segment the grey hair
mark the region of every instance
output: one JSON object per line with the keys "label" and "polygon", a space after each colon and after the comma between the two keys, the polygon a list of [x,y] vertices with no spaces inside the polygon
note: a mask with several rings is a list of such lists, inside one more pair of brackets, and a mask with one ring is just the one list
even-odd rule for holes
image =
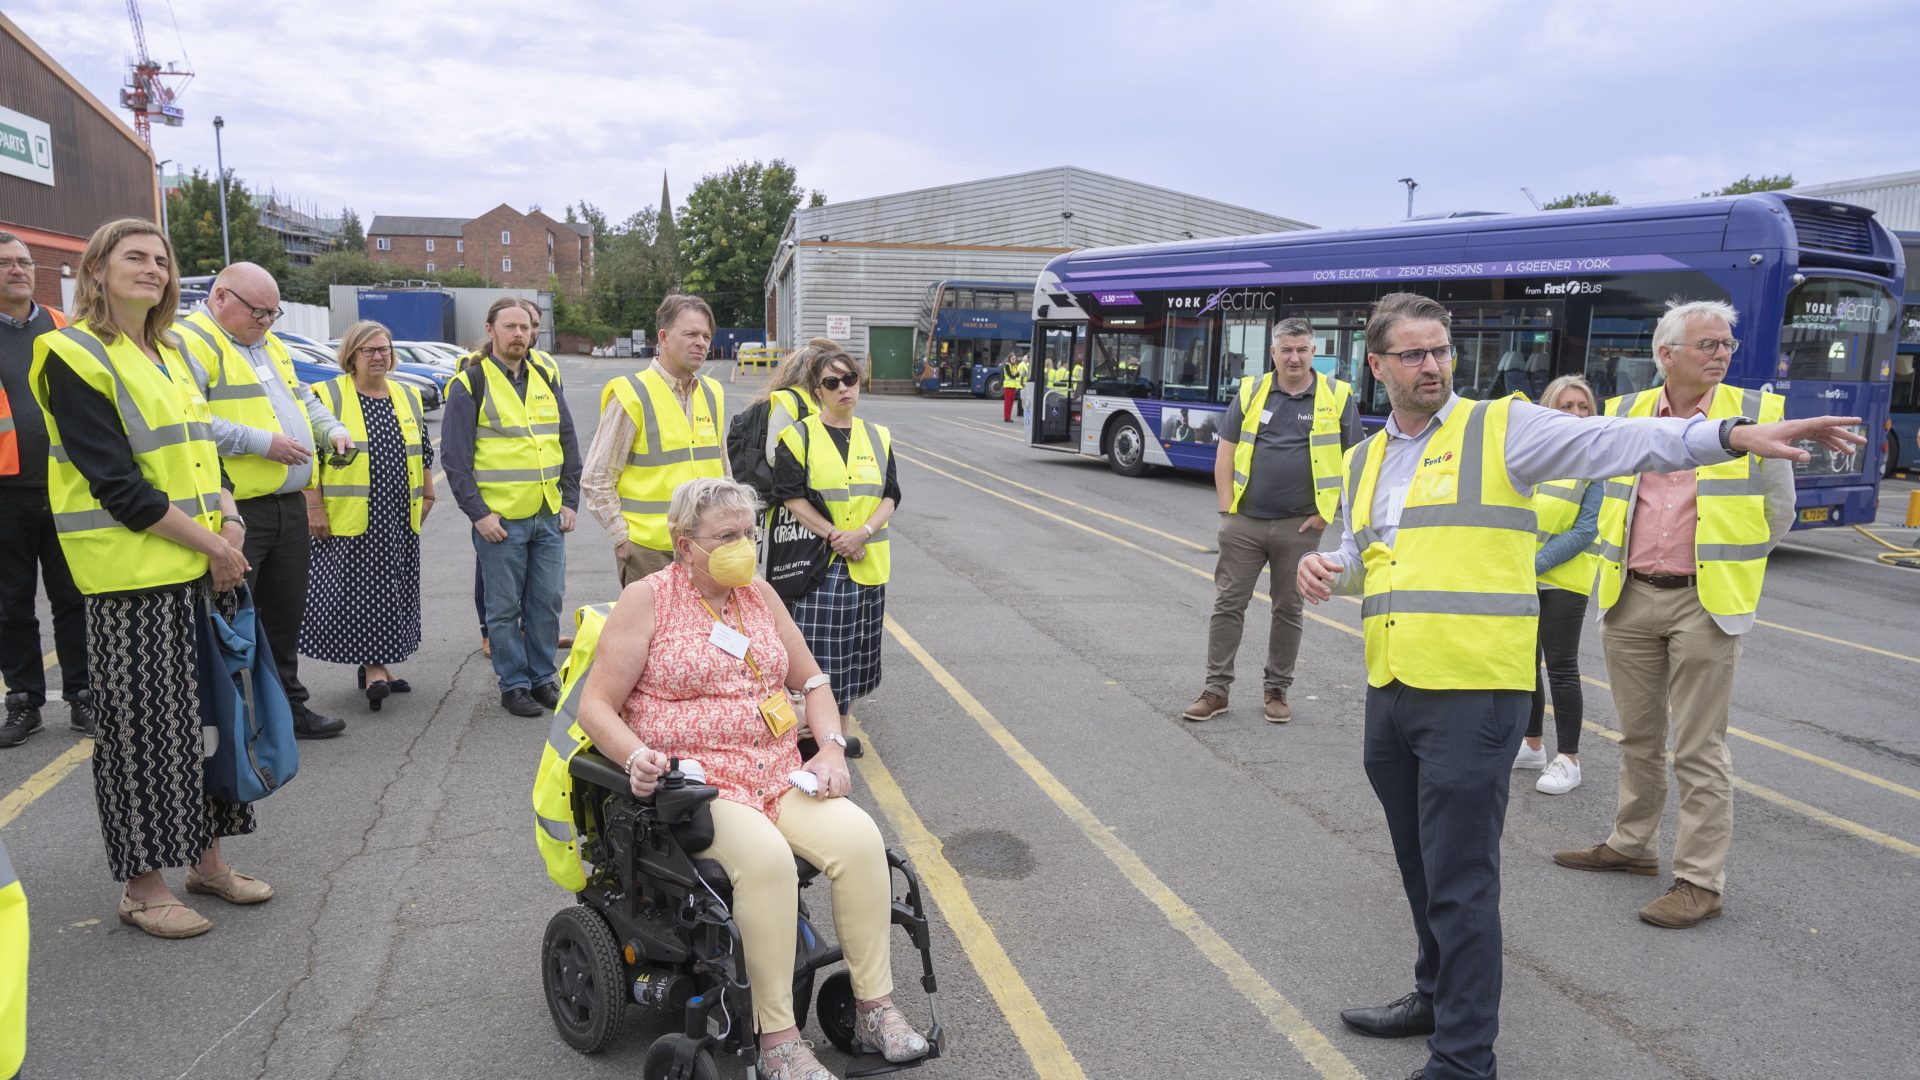
{"label": "grey hair", "polygon": [[1717,317],[1725,321],[1730,329],[1737,325],[1739,317],[1736,309],[1726,301],[1710,300],[1684,301],[1678,298],[1668,300],[1667,309],[1656,325],[1653,337],[1654,361],[1663,375],[1668,367],[1659,350],[1680,344],[1686,332],[1687,324],[1695,318]]}
{"label": "grey hair", "polygon": [[1601,404],[1591,386],[1580,374],[1567,374],[1552,380],[1543,391],[1539,404],[1545,408],[1557,409],[1560,396],[1568,389],[1577,389],[1587,396],[1592,411],[1597,415],[1601,412]]}
{"label": "grey hair", "polygon": [[700,477],[681,483],[674,491],[667,513],[670,537],[674,539],[693,535],[706,515],[714,510],[743,512],[750,518],[756,517],[761,509],[759,497],[752,488],[725,477]]}
{"label": "grey hair", "polygon": [[1313,328],[1311,323],[1308,319],[1295,317],[1281,320],[1275,324],[1272,335],[1274,339],[1296,336],[1313,336]]}
{"label": "grey hair", "polygon": [[1401,321],[1435,321],[1450,329],[1451,313],[1447,308],[1431,298],[1413,293],[1401,292],[1385,295],[1375,302],[1365,328],[1366,350],[1373,354],[1385,354],[1391,347],[1390,332]]}

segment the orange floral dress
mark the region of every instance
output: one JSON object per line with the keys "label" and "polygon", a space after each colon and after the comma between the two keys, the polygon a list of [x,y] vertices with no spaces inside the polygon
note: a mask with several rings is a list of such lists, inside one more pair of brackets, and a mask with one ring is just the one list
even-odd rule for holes
{"label": "orange floral dress", "polygon": [[677,562],[643,579],[654,592],[655,625],[643,674],[623,707],[622,719],[647,746],[673,757],[697,759],[722,798],[758,809],[771,820],[778,820],[778,799],[791,786],[786,777],[801,766],[796,729],[777,737],[771,734],[758,709],[758,703],[785,683],[789,660],[774,618],[758,590],[750,586],[735,589],[725,609],[718,612],[730,626],[744,630],[750,640],[750,654],[761,673],[710,642],[714,620],[685,567]]}

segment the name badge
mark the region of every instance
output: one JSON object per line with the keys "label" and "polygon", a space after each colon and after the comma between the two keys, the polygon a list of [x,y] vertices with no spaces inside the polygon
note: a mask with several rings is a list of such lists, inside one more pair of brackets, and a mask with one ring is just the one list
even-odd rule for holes
{"label": "name badge", "polygon": [[1260,420],[1262,425],[1270,423],[1273,417],[1273,409],[1267,409],[1261,413]]}
{"label": "name badge", "polygon": [[745,659],[751,640],[747,635],[716,620],[709,636],[709,642],[737,659]]}

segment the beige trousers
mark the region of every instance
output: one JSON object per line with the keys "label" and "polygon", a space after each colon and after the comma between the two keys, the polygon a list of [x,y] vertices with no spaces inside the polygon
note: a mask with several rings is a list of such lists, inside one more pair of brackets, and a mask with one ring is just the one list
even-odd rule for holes
{"label": "beige trousers", "polygon": [[1607,845],[1631,857],[1659,857],[1659,827],[1668,795],[1667,744],[1671,728],[1674,776],[1679,784],[1678,825],[1673,860],[1674,876],[1716,893],[1724,892],[1726,862],[1732,835],[1732,771],[1727,739],[1731,693],[1741,640],[1722,631],[1700,603],[1696,588],[1662,590],[1628,577],[1619,601],[1602,622],[1601,636],[1623,739],[1617,815]]}
{"label": "beige trousers", "polygon": [[862,1001],[888,996],[892,988],[888,935],[892,917],[890,876],[881,831],[863,809],[846,798],[815,798],[790,787],[781,798],[777,824],[755,809],[723,799],[712,802],[716,837],[712,846],[698,855],[719,861],[733,885],[732,913],[740,931],[759,1033],[768,1034],[794,1027],[793,979],[796,950],[798,886],[793,857],[800,854],[830,879],[835,932],[849,967],[855,998]]}
{"label": "beige trousers", "polygon": [[1272,598],[1266,665],[1263,671],[1264,689],[1284,691],[1290,689],[1303,629],[1302,601],[1297,582],[1297,564],[1307,552],[1317,549],[1323,530],[1299,531],[1306,518],[1256,519],[1232,513],[1223,516],[1218,533],[1215,601],[1208,628],[1208,656],[1205,690],[1228,697],[1243,633],[1246,611],[1262,570],[1270,567]]}
{"label": "beige trousers", "polygon": [[625,557],[618,559],[619,576],[622,587],[639,580],[669,565],[674,559],[674,552],[649,549],[629,541],[627,545]]}

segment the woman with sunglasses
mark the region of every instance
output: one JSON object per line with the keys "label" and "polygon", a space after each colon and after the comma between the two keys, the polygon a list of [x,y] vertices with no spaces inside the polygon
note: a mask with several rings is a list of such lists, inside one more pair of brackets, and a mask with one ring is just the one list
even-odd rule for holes
{"label": "woman with sunglasses", "polygon": [[881,633],[884,620],[885,587],[891,573],[888,523],[901,498],[888,428],[855,418],[861,375],[857,362],[838,343],[815,339],[804,385],[819,409],[781,433],[774,463],[774,496],[805,528],[826,541],[825,567],[818,575],[818,584],[792,603],[793,617],[824,672],[830,677],[844,730],[852,702],[879,687],[881,673]]}
{"label": "woman with sunglasses", "polygon": [[390,666],[409,657],[421,643],[419,532],[435,500],[432,482],[433,450],[417,390],[388,378],[395,357],[388,329],[374,321],[360,321],[349,327],[339,343],[338,361],[345,374],[314,388],[348,430],[353,443],[344,454],[322,455],[315,486],[306,492],[312,545],[307,608],[300,635],[300,652],[316,660],[354,665],[371,710],[377,711],[390,694],[412,690],[406,679],[394,678]]}

